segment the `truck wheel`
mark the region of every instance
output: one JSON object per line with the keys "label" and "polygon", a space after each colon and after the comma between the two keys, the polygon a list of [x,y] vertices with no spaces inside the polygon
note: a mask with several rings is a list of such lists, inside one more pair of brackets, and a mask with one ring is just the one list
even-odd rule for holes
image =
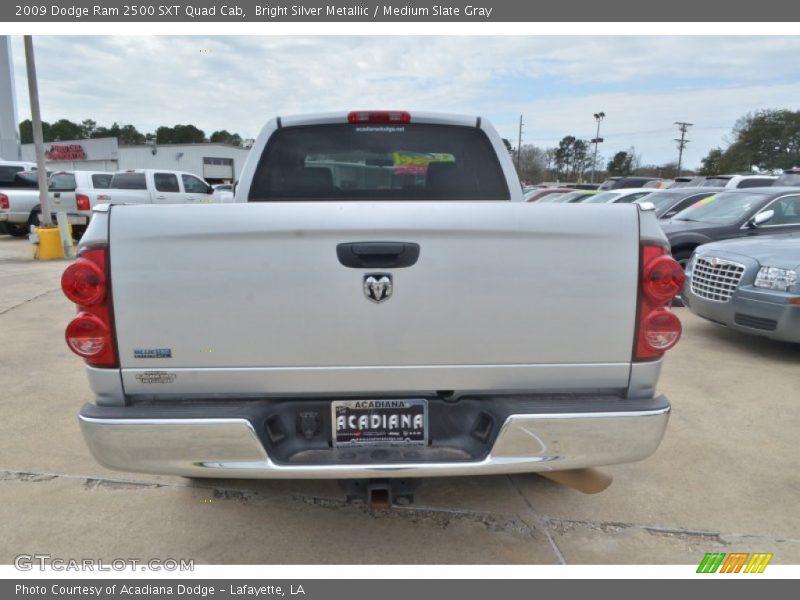
{"label": "truck wheel", "polygon": [[28,222],[28,228],[32,227],[37,227],[40,225],[41,221],[40,217],[41,213],[40,209],[34,209],[30,214]]}
{"label": "truck wheel", "polygon": [[82,225],[72,225],[72,237],[75,242],[79,242],[86,230],[86,226]]}
{"label": "truck wheel", "polygon": [[8,234],[14,237],[25,237],[28,233],[28,229],[27,225],[14,224],[10,223],[6,223],[5,226]]}

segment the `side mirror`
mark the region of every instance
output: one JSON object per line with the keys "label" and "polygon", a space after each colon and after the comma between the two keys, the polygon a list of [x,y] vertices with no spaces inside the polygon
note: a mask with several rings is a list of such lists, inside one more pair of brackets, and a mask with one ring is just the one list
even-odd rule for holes
{"label": "side mirror", "polygon": [[749,223],[751,227],[758,227],[772,219],[774,216],[774,210],[769,210],[758,213],[751,218]]}
{"label": "side mirror", "polygon": [[214,189],[211,185],[207,184],[206,194],[212,194],[214,193]]}

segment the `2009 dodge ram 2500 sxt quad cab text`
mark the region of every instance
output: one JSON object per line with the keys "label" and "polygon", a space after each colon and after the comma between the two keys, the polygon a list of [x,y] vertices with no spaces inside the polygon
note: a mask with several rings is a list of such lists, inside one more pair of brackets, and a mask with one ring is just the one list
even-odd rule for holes
{"label": "2009 dodge ram 2500 sxt quad cab text", "polygon": [[236,192],[237,204],[195,206],[99,206],[79,247],[80,258],[65,270],[61,286],[79,310],[66,332],[67,345],[85,360],[94,399],[80,411],[80,425],[91,452],[105,466],[118,470],[199,477],[367,479],[559,471],[640,460],[655,452],[667,424],[671,404],[655,391],[663,355],[680,337],[680,323],[668,306],[683,284],[683,272],[671,256],[654,214],[635,205],[532,205],[524,203],[519,182],[502,140],[486,120],[474,117],[382,111],[277,118],[265,125],[252,149]]}

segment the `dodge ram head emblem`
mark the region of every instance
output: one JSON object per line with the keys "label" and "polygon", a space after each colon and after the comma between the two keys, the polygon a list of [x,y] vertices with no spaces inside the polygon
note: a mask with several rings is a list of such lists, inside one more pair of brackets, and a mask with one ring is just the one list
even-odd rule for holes
{"label": "dodge ram head emblem", "polygon": [[367,299],[373,302],[378,303],[384,302],[392,296],[393,288],[392,275],[387,273],[369,273],[364,275],[363,286],[364,293]]}

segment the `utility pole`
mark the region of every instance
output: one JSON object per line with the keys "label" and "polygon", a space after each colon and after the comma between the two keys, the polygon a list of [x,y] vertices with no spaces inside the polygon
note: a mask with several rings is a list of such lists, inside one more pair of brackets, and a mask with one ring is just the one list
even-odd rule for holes
{"label": "utility pole", "polygon": [[680,177],[682,173],[682,157],[683,151],[690,140],[686,139],[685,138],[687,132],[689,127],[693,126],[693,123],[683,122],[676,122],[673,124],[677,125],[681,134],[681,137],[674,140],[678,143],[679,153],[678,168],[678,172],[677,176]]}
{"label": "utility pole", "polygon": [[26,35],[24,39],[24,44],[26,59],[27,76],[31,110],[32,124],[36,161],[41,213],[40,214],[40,222],[43,227],[52,227],[52,220],[49,203],[47,170],[45,165],[44,146],[41,117],[39,103],[38,85],[37,81],[32,36]]}
{"label": "utility pole", "polygon": [[520,160],[521,150],[521,142],[523,126],[523,115],[520,115],[519,123],[518,138],[518,143],[516,161],[516,170],[519,175]]}
{"label": "utility pole", "polygon": [[600,124],[606,115],[601,111],[593,115],[597,123],[596,137],[589,142],[594,143],[594,153],[592,165],[591,176],[590,183],[594,183],[595,176],[596,162],[597,164],[598,144],[603,142],[603,138],[599,136]]}

